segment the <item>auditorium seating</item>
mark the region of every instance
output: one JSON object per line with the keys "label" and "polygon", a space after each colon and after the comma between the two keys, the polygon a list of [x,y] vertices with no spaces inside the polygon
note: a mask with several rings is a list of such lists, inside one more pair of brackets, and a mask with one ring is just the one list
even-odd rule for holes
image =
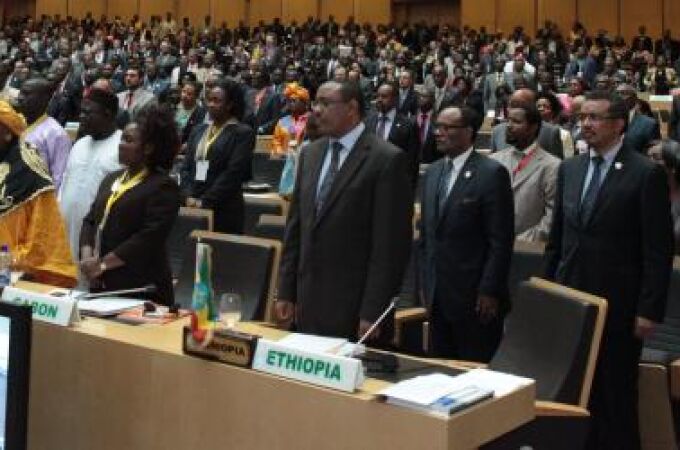
{"label": "auditorium seating", "polygon": [[212,210],[185,207],[181,207],[177,218],[168,238],[167,247],[173,279],[179,277],[182,267],[185,245],[192,231],[197,230],[213,231],[213,214]]}
{"label": "auditorium seating", "polygon": [[262,214],[275,215],[281,215],[285,216],[287,213],[287,204],[285,200],[276,193],[258,194],[244,193],[245,206],[244,223],[244,235],[254,236],[257,223]]}
{"label": "auditorium seating", "polygon": [[198,230],[192,233],[189,241],[185,247],[185,259],[175,292],[177,301],[183,307],[190,307],[195,274],[196,242],[203,242],[212,246],[213,286],[217,300],[222,293],[235,293],[240,295],[242,303],[242,320],[265,320],[269,318],[278,269],[281,248],[278,241],[252,237],[231,235]]}
{"label": "auditorium seating", "polygon": [[285,229],[286,217],[281,215],[261,214],[253,232],[253,236],[282,241]]}
{"label": "auditorium seating", "polygon": [[497,352],[488,367],[492,369],[536,379],[537,419],[481,448],[487,450],[518,448],[574,449],[583,447],[588,429],[588,418],[587,407],[606,315],[607,305],[604,299],[533,277],[529,282],[522,282],[518,288],[512,312],[507,319],[505,336]]}

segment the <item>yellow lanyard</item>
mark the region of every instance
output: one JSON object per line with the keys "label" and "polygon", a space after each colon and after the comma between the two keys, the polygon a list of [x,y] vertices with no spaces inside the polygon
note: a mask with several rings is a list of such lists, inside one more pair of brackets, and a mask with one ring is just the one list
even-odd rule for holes
{"label": "yellow lanyard", "polygon": [[221,126],[217,129],[213,124],[208,128],[207,133],[205,152],[205,158],[207,158],[209,152],[211,147],[214,142],[221,134],[227,123],[226,123]]}
{"label": "yellow lanyard", "polygon": [[108,218],[111,208],[115,203],[123,194],[136,186],[144,180],[148,174],[147,169],[144,169],[133,177],[128,180],[128,171],[124,172],[119,178],[117,178],[112,187],[112,192],[107,201],[103,218],[99,227],[103,229],[103,228]]}

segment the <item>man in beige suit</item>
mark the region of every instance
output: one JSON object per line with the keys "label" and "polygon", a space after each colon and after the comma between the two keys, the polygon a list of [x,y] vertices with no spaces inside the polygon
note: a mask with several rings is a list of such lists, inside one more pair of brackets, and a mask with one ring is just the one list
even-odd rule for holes
{"label": "man in beige suit", "polygon": [[557,172],[560,160],[540,147],[537,142],[541,124],[541,116],[534,104],[521,104],[508,110],[507,143],[511,146],[490,155],[507,169],[511,177],[515,208],[515,229],[516,239],[537,242],[546,242],[550,230],[555,196]]}

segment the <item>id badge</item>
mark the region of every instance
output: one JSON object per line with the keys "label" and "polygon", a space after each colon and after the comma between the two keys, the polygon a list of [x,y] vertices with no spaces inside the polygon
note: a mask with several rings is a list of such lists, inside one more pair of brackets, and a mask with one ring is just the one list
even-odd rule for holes
{"label": "id badge", "polygon": [[206,181],[208,169],[209,169],[209,161],[207,160],[198,160],[196,163],[196,171],[195,180],[198,181],[202,181],[202,182]]}

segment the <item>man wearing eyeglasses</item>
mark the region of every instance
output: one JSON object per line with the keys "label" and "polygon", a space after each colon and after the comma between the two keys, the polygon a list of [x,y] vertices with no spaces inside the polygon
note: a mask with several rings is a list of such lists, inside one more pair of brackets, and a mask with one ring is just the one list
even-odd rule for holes
{"label": "man wearing eyeglasses", "polygon": [[431,338],[432,356],[486,362],[492,358],[501,340],[504,317],[509,308],[508,276],[514,240],[514,205],[509,173],[501,164],[476,152],[472,146],[482,118],[470,107],[449,107],[439,112],[434,125],[437,150],[446,155],[429,166],[424,179],[421,203],[422,213],[419,251],[421,264],[420,277],[423,288],[423,300],[429,312]]}
{"label": "man wearing eyeglasses", "polygon": [[[400,149],[378,137],[363,124],[364,100],[357,83],[329,81],[318,89],[312,112],[322,138],[305,147],[299,156],[297,177],[285,231],[275,314],[280,324],[287,326],[293,324],[300,332],[354,339],[365,334],[399,292],[412,241],[412,215],[413,197],[409,177],[407,155]],[[393,317],[389,316],[371,333],[372,344],[388,345],[393,333]]]}
{"label": "man wearing eyeglasses", "polygon": [[589,147],[588,152],[564,161],[559,168],[553,221],[545,256],[547,277],[561,284],[605,298],[608,303],[607,317],[591,393],[589,408],[593,417],[588,443],[588,449],[636,449],[640,447],[637,410],[637,372],[643,339],[653,332],[655,324],[663,320],[673,256],[673,239],[668,188],[663,169],[643,156],[624,139],[628,118],[628,108],[620,96],[606,92],[595,92],[588,95],[581,111],[582,135]]}

